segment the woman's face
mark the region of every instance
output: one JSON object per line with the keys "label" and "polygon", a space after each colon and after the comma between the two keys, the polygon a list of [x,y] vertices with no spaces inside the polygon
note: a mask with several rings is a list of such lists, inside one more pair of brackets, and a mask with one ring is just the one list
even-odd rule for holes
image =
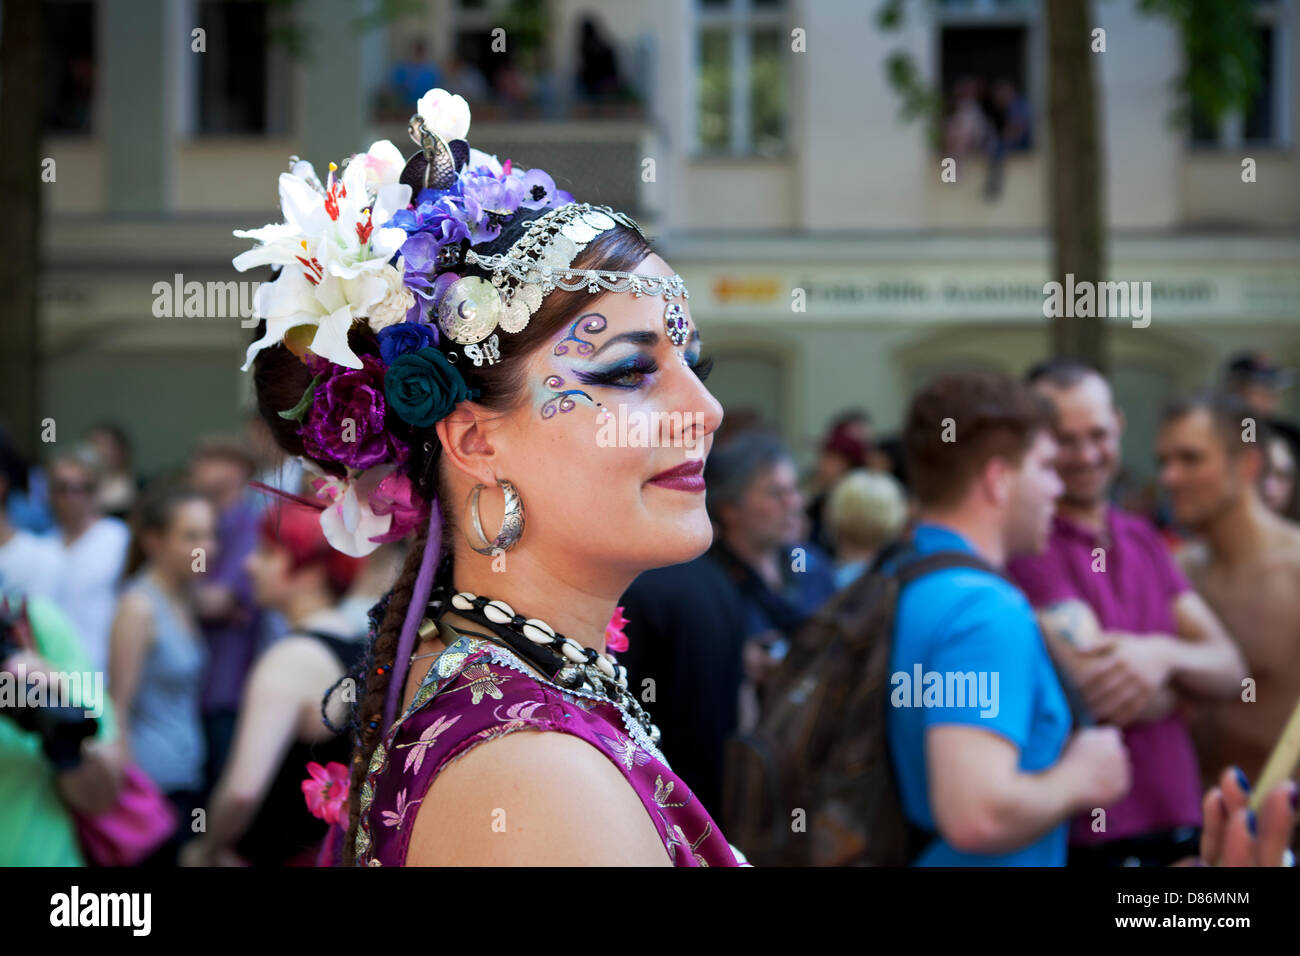
{"label": "woman's face", "polygon": [[[709,547],[713,531],[706,512],[702,468],[724,411],[699,378],[700,340],[685,299],[664,300],[663,295],[611,293],[595,297],[528,360],[525,375],[526,403],[491,425],[491,438],[500,455],[495,476],[513,482],[524,504],[526,527],[521,543],[553,559],[588,567],[608,567],[632,573],[691,560]],[[670,341],[664,319],[670,302],[682,306],[688,339],[680,346]],[[670,276],[674,273],[658,255],[651,255],[634,271],[639,274]],[[687,474],[655,480],[663,472],[682,468]],[[490,539],[497,526],[489,523],[485,507],[483,528]]]}
{"label": "woman's face", "polygon": [[[215,558],[215,511],[205,499],[193,498],[178,503],[165,530],[146,536],[146,549],[151,560],[166,573],[178,580],[198,579],[199,571]],[[198,564],[199,554],[197,549],[202,551],[202,564]]]}
{"label": "woman's face", "polygon": [[245,559],[243,566],[250,579],[254,603],[260,607],[280,609],[283,605],[291,587],[290,559],[288,551],[260,538],[258,545]]}

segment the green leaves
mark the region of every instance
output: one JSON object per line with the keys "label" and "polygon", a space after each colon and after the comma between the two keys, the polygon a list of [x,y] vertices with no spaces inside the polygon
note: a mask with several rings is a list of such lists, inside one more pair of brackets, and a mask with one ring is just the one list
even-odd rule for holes
{"label": "green leaves", "polygon": [[299,401],[292,409],[277,412],[279,417],[301,423],[311,406],[317,384],[324,375],[322,372],[313,378]]}

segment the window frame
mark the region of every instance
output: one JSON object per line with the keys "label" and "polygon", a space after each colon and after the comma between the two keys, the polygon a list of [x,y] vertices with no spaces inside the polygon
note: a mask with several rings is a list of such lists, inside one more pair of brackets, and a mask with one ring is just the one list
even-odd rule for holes
{"label": "window frame", "polygon": [[[787,93],[787,119],[781,145],[775,156],[757,153],[750,136],[750,127],[753,116],[750,87],[752,56],[752,35],[756,28],[775,27],[779,36],[788,28],[791,11],[788,0],[778,0],[779,4],[771,9],[758,8],[753,0],[724,0],[726,7],[718,9],[706,9],[700,0],[691,0],[691,18],[689,61],[691,119],[689,135],[689,154],[692,159],[707,160],[735,158],[758,159],[780,158],[789,153],[791,141],[788,121],[792,66],[788,45],[781,46]],[[720,148],[704,147],[699,136],[701,35],[704,31],[719,28],[727,30],[730,41],[731,98],[728,121],[729,131],[727,146]]]}
{"label": "window frame", "polygon": [[1272,29],[1271,83],[1273,94],[1271,106],[1273,135],[1268,139],[1245,139],[1246,111],[1233,110],[1221,117],[1214,137],[1208,140],[1195,140],[1190,121],[1185,133],[1185,149],[1195,153],[1213,153],[1246,149],[1288,150],[1294,144],[1291,116],[1291,91],[1288,73],[1294,53],[1295,40],[1294,31],[1287,28],[1293,19],[1292,6],[1295,0],[1273,0],[1269,2],[1252,3],[1253,22],[1257,28],[1266,27]]}

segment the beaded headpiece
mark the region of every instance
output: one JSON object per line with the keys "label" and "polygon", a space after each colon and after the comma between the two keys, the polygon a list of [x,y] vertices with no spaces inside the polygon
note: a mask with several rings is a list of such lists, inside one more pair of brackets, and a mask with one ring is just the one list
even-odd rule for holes
{"label": "beaded headpiece", "polygon": [[[620,224],[641,233],[639,225],[631,218],[606,206],[572,203],[552,210],[530,223],[524,235],[503,255],[484,255],[468,249],[465,262],[492,271],[490,284],[475,276],[461,278],[449,288],[436,313],[440,329],[457,343],[477,343],[487,338],[498,326],[509,334],[522,331],[547,294],[558,288],[568,291],[619,292],[662,294],[665,299],[688,296],[683,280],[676,274],[670,277],[649,276],[617,271],[569,268],[576,256],[598,235]],[[467,312],[462,305],[468,300],[475,306]]]}

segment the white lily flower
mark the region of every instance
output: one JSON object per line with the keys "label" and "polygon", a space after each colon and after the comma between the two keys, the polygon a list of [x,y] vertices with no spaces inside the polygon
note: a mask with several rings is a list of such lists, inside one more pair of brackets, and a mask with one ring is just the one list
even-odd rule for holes
{"label": "white lily flower", "polygon": [[447,142],[466,137],[470,124],[470,110],[467,102],[459,95],[454,95],[441,88],[436,88],[427,92],[418,101],[416,111],[424,120],[429,130]]}
{"label": "white lily flower", "polygon": [[[349,347],[347,335],[356,314],[348,293],[363,291],[345,288],[344,281],[325,273],[317,284],[313,284],[302,270],[286,267],[276,280],[260,285],[254,297],[254,317],[266,319],[266,333],[248,347],[243,370],[247,371],[257,353],[282,341],[289,329],[302,325],[317,325],[317,331],[309,347],[316,354],[334,363],[355,369],[363,368],[361,360]],[[378,288],[369,290],[368,294],[382,298],[384,287],[382,280],[376,280]]]}
{"label": "white lily flower", "polygon": [[359,369],[363,365],[346,341],[353,320],[368,318],[372,309],[379,308],[381,321],[406,299],[396,288],[402,286],[402,277],[388,264],[408,237],[403,229],[382,225],[409,203],[411,187],[394,181],[403,168],[400,154],[389,141],[377,141],[368,153],[357,157],[323,194],[308,181],[315,176],[309,164],[297,162],[293,172],[280,174],[279,191],[285,222],[257,229],[236,231],[234,235],[259,241],[260,245],[234,258],[233,265],[240,271],[267,264],[282,266],[278,278],[259,287],[254,299],[254,317],[267,320],[266,334],[249,347],[243,368],[247,370],[258,351],[281,342],[286,331],[301,324],[318,327],[309,349],[338,365]]}

